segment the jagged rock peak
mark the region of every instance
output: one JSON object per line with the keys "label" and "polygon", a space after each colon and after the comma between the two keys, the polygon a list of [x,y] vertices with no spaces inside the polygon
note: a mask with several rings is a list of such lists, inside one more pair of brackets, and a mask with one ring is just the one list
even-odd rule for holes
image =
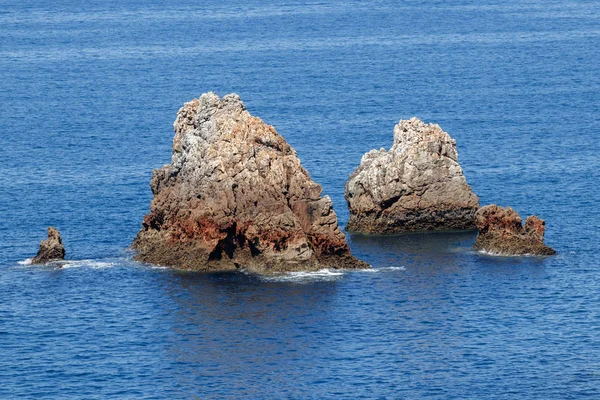
{"label": "jagged rock peak", "polygon": [[359,166],[351,175],[346,184],[345,195],[351,215],[346,230],[370,233],[395,233],[407,231],[434,230],[475,229],[474,215],[479,205],[479,200],[467,183],[459,164],[455,141],[436,124],[427,124],[416,118],[402,120],[394,127],[394,143],[388,152],[384,149],[372,150],[364,155]]}
{"label": "jagged rock peak", "polygon": [[501,255],[552,255],[556,254],[555,250],[545,245],[544,241],[545,227],[545,221],[535,216],[528,216],[523,226],[520,215],[510,207],[505,208],[495,205],[487,205],[478,210],[475,216],[479,233],[474,246],[475,250]]}
{"label": "jagged rock peak", "polygon": [[65,251],[60,233],[55,227],[48,227],[47,232],[47,239],[41,241],[39,250],[36,256],[31,261],[32,264],[43,264],[52,261],[64,260],[65,255]]}
{"label": "jagged rock peak", "polygon": [[426,152],[443,157],[447,157],[458,163],[458,157],[456,149],[456,141],[450,137],[448,133],[443,131],[438,124],[427,124],[415,117],[408,120],[401,120],[394,128],[394,142],[390,151],[400,154],[404,152],[414,151],[416,148]]}
{"label": "jagged rock peak", "polygon": [[325,267],[338,268],[364,268],[368,266],[351,255],[328,196],[321,196],[322,189],[302,166],[294,150],[276,130],[248,112],[237,94],[225,95],[221,100],[215,93],[208,93],[187,103],[179,110],[174,126],[175,133],[171,163],[153,171],[151,186],[154,195],[150,209],[133,244],[138,260],[186,269],[210,271],[223,271],[245,269],[260,273],[300,270],[313,270]]}

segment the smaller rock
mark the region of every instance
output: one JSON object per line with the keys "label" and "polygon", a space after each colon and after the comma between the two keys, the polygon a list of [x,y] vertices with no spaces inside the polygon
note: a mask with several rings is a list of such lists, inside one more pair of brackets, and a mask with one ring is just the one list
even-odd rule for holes
{"label": "smaller rock", "polygon": [[455,140],[437,124],[427,124],[416,118],[402,120],[394,127],[394,142],[390,150],[372,150],[364,155],[359,166],[351,175],[346,184],[345,195],[351,215],[345,230],[356,232],[383,234],[392,234],[411,231],[446,230],[469,230],[475,228],[474,215],[479,207],[479,199],[468,184],[458,161],[458,155]]}
{"label": "smaller rock", "polygon": [[556,255],[556,250],[544,245],[545,221],[535,216],[529,216],[523,227],[521,218],[518,213],[509,207],[505,209],[496,205],[489,205],[479,209],[475,215],[475,220],[479,233],[474,246],[475,250],[501,255]]}
{"label": "smaller rock", "polygon": [[45,240],[41,241],[39,250],[36,256],[32,260],[32,264],[44,264],[51,261],[64,260],[65,255],[65,251],[60,233],[55,227],[49,227],[47,232],[48,238]]}

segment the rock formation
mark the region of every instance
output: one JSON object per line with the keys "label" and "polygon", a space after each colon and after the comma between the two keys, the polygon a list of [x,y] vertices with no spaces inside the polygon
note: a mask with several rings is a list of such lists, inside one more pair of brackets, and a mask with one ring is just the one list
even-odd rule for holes
{"label": "rock formation", "polygon": [[192,270],[215,271],[229,271],[241,268],[260,273],[300,270],[313,270],[326,267],[337,268],[365,268],[369,266],[351,255],[344,235],[340,230],[329,196],[321,197],[322,187],[311,180],[292,147],[270,126],[257,117],[251,116],[238,96],[232,93],[220,99],[215,93],[207,93],[183,106],[179,111],[174,125],[175,133],[171,163],[153,171],[151,187],[154,196],[150,209],[132,246],[137,251],[136,258],[141,261]]}
{"label": "rock formation", "polygon": [[407,231],[438,230],[475,229],[474,217],[479,205],[479,200],[467,183],[459,164],[455,141],[436,124],[426,124],[416,118],[402,120],[394,127],[394,143],[390,150],[372,150],[364,155],[359,166],[352,174],[346,184],[345,196],[350,210],[350,217],[346,229],[350,231],[389,234]]}
{"label": "rock formation", "polygon": [[60,233],[55,227],[48,227],[46,240],[41,241],[39,250],[36,256],[31,261],[32,264],[44,264],[51,261],[64,260],[65,255],[65,251]]}
{"label": "rock formation", "polygon": [[478,210],[475,216],[477,228],[480,230],[474,246],[474,250],[483,251],[499,255],[552,255],[556,254],[555,250],[549,247],[544,244],[545,222],[536,216],[528,216],[523,227],[522,220],[518,213],[509,207],[505,209],[496,205],[488,205]]}

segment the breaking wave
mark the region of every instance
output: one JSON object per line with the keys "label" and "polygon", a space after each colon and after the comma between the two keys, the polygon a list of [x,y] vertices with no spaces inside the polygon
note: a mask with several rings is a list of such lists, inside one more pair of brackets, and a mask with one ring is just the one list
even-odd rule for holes
{"label": "breaking wave", "polygon": [[322,269],[317,271],[307,272],[293,272],[283,273],[279,275],[267,276],[261,277],[261,279],[266,281],[281,282],[300,282],[323,281],[330,281],[339,279],[339,277],[344,276],[345,271],[338,270]]}
{"label": "breaking wave", "polygon": [[102,261],[87,259],[89,260],[68,260],[61,264],[63,269],[70,268],[75,268],[86,267],[96,269],[110,268],[116,265],[114,262]]}
{"label": "breaking wave", "polygon": [[355,270],[343,270],[321,269],[316,271],[306,272],[291,272],[268,276],[261,277],[261,280],[275,282],[301,282],[328,281],[335,281],[345,274],[362,272],[371,273],[376,273],[386,271],[403,271],[407,269],[402,266],[391,266],[389,267],[374,268]]}

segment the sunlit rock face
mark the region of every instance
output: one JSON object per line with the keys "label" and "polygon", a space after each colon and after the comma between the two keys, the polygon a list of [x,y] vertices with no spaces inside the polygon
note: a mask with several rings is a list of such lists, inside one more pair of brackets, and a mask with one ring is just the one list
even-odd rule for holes
{"label": "sunlit rock face", "polygon": [[501,255],[552,255],[556,254],[555,250],[545,245],[544,241],[545,227],[545,221],[535,216],[528,216],[523,226],[522,220],[518,213],[509,207],[505,209],[496,205],[487,205],[476,212],[476,222],[479,233],[474,246],[475,250]]}
{"label": "sunlit rock face", "polygon": [[64,260],[65,255],[65,251],[59,230],[53,227],[48,227],[47,234],[47,239],[41,241],[39,250],[35,257],[31,261],[32,264],[43,264],[54,261]]}
{"label": "sunlit rock face", "polygon": [[273,128],[248,112],[239,97],[233,93],[220,99],[215,93],[207,93],[183,106],[179,111],[174,125],[175,133],[171,163],[153,171],[151,186],[154,197],[141,229],[132,246],[137,252],[137,260],[186,269],[209,271],[229,271],[241,269],[262,273],[329,268],[364,268],[368,266],[351,255],[344,235],[340,230],[330,197],[321,195],[321,186],[314,182],[301,164],[294,149]]}
{"label": "sunlit rock face", "polygon": [[384,149],[370,151],[363,156],[360,165],[352,174],[346,184],[345,196],[351,213],[346,229],[350,231],[387,234],[409,231],[471,229],[475,229],[474,216],[479,206],[479,200],[467,183],[459,164],[455,141],[436,124],[426,124],[416,118],[402,120],[394,127],[394,144],[388,152]]}

